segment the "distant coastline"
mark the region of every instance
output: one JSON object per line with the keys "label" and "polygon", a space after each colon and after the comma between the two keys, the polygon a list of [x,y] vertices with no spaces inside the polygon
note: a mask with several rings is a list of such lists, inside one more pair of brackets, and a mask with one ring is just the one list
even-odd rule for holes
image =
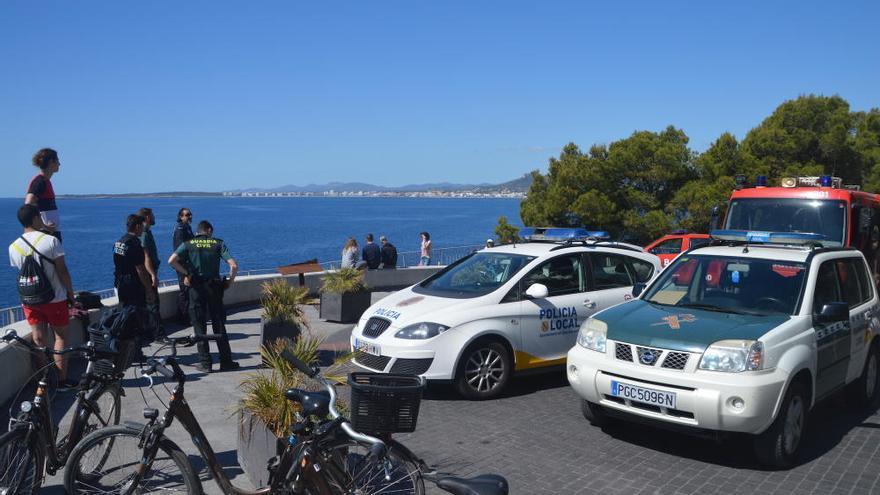
{"label": "distant coastline", "polygon": [[523,192],[515,191],[479,192],[475,191],[411,191],[407,192],[387,191],[333,191],[311,192],[244,192],[237,191],[233,192],[167,192],[145,193],[93,194],[73,194],[57,195],[58,199],[116,199],[210,197],[241,198],[272,198],[295,197],[322,197],[395,198],[457,198],[478,199],[482,198],[505,199],[522,199],[527,195]]}

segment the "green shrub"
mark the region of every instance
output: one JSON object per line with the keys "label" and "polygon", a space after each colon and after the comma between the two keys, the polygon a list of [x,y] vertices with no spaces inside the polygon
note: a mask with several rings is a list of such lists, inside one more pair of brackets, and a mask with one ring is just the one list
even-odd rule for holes
{"label": "green shrub", "polygon": [[285,279],[280,278],[262,284],[262,294],[261,301],[264,319],[276,324],[289,324],[298,326],[309,330],[310,326],[303,307],[308,298],[308,288],[290,286]]}
{"label": "green shrub", "polygon": [[342,294],[359,292],[367,288],[363,281],[365,271],[354,268],[344,268],[334,271],[328,272],[324,275],[321,293],[335,293]]}

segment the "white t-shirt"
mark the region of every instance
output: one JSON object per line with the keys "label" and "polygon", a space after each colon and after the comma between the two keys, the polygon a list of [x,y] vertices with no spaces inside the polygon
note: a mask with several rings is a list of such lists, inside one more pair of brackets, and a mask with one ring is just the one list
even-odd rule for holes
{"label": "white t-shirt", "polygon": [[[48,258],[53,260],[65,255],[62,245],[58,239],[42,232],[35,231],[26,233],[22,236],[43,255]],[[55,297],[52,302],[58,302],[67,300],[67,292],[55,271],[55,267],[52,263],[46,262],[38,254],[34,257],[42,267],[55,290]],[[34,250],[19,238],[9,246],[10,263],[14,267],[20,269],[26,256]]]}

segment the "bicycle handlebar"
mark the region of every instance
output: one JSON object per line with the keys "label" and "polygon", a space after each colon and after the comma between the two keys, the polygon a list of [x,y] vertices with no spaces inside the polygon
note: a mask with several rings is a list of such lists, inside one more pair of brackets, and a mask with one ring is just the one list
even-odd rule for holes
{"label": "bicycle handlebar", "polygon": [[66,348],[59,350],[52,349],[44,346],[36,346],[33,342],[19,336],[14,329],[8,329],[2,338],[5,343],[17,342],[23,345],[32,351],[42,353],[46,355],[57,355],[61,356],[72,353],[81,352],[90,358],[95,357],[115,358],[119,353],[111,350],[97,350],[91,342],[84,345]]}
{"label": "bicycle handlebar", "polygon": [[[322,384],[329,394],[329,411],[332,418],[337,420],[341,416],[336,407],[337,397],[335,387],[320,374],[320,370],[316,367],[311,367],[299,359],[292,353],[285,348],[281,353],[281,357],[309,377],[318,381]],[[377,438],[357,432],[347,420],[340,424],[340,428],[351,438],[356,441],[366,443],[371,445],[371,456],[376,456],[383,459],[387,451],[387,446],[383,441]]]}

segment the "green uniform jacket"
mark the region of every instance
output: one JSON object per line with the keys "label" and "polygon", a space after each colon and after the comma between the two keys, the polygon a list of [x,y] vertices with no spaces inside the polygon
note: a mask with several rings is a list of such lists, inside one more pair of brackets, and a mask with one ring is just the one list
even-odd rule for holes
{"label": "green uniform jacket", "polygon": [[220,261],[232,259],[229,251],[222,239],[213,238],[205,235],[197,235],[197,236],[181,244],[174,253],[180,258],[183,265],[192,267],[192,273],[197,276],[206,280],[219,278],[220,274]]}

